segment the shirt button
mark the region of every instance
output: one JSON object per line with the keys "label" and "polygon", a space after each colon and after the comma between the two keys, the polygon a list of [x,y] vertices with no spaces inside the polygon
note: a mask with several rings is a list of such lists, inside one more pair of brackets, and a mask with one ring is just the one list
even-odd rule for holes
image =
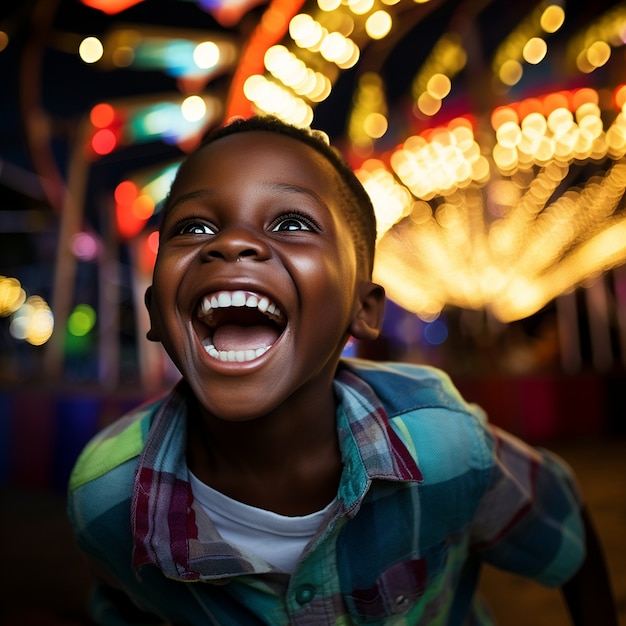
{"label": "shirt button", "polygon": [[296,594],[296,599],[299,604],[302,605],[309,603],[313,599],[315,595],[315,587],[311,585],[302,585],[297,589]]}
{"label": "shirt button", "polygon": [[403,607],[408,603],[408,599],[403,594],[399,595],[395,598],[395,603],[398,608],[402,608]]}

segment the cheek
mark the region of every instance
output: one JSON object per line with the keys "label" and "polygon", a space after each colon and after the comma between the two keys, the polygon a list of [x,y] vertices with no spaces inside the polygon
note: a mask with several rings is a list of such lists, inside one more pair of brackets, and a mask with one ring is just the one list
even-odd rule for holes
{"label": "cheek", "polygon": [[348,285],[353,282],[352,275],[348,265],[338,256],[333,258],[302,258],[293,260],[292,265],[300,278],[300,285],[304,291],[315,292],[320,293],[327,292],[328,295],[332,295],[336,292],[341,292],[345,293]]}
{"label": "cheek", "polygon": [[319,328],[322,324],[326,326],[331,325],[336,330],[340,330],[348,324],[354,299],[355,279],[355,272],[353,266],[340,255],[313,259],[305,258],[294,261],[292,266],[300,278],[298,288],[303,305],[303,312],[305,316],[310,315],[306,322]]}
{"label": "cheek", "polygon": [[177,299],[180,289],[180,270],[173,264],[162,261],[155,266],[153,277],[152,292],[152,301],[150,309],[150,314],[152,322],[162,327],[175,321],[173,318],[177,305]]}
{"label": "cheek", "polygon": [[161,305],[166,303],[173,306],[175,300],[182,285],[191,268],[194,256],[195,256],[191,251],[184,255],[161,253],[156,262],[153,275],[153,288],[159,295]]}

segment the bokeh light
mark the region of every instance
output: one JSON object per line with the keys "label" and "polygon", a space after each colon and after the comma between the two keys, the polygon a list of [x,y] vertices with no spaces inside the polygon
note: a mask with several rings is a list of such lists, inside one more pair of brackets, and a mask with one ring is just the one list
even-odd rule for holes
{"label": "bokeh light", "polygon": [[83,39],[79,47],[79,54],[81,59],[87,64],[95,63],[101,59],[104,51],[102,43],[97,37],[88,37]]}
{"label": "bokeh light", "polygon": [[54,324],[54,320],[52,312],[45,300],[39,296],[34,295],[28,297],[25,301],[13,315],[10,323],[9,330],[12,337],[19,340],[24,340],[34,346],[38,346],[42,345],[48,341],[52,335]]}
{"label": "bokeh light", "polygon": [[95,326],[97,316],[95,311],[91,305],[83,303],[76,306],[71,313],[68,319],[68,331],[73,335],[77,337],[82,337],[88,334]]}
{"label": "bokeh light", "polygon": [[26,293],[22,287],[20,281],[12,277],[0,276],[0,316],[6,317],[12,314],[20,308],[24,303],[26,299]]}

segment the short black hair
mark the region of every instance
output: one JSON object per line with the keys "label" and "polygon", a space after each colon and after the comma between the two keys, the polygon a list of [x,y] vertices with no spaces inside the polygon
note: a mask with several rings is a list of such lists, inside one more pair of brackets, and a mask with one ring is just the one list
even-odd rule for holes
{"label": "short black hair", "polygon": [[[246,118],[236,118],[229,122],[208,132],[203,139],[196,151],[221,138],[238,133],[256,131],[272,132],[293,138],[313,148],[330,163],[339,175],[342,185],[340,198],[345,212],[345,217],[351,231],[359,262],[371,274],[373,267],[376,238],[376,219],[371,199],[356,175],[337,150],[329,144],[319,132],[289,124],[273,116],[265,115],[258,115]],[[169,196],[164,203],[163,215],[167,210]],[[173,189],[178,174],[171,185]]]}

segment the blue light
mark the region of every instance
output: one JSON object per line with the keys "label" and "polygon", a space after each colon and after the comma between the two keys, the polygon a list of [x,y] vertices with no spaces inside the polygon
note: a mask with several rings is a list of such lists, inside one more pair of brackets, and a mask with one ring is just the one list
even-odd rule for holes
{"label": "blue light", "polygon": [[445,323],[439,320],[436,320],[424,326],[424,337],[427,343],[434,345],[440,345],[448,338],[448,329]]}

